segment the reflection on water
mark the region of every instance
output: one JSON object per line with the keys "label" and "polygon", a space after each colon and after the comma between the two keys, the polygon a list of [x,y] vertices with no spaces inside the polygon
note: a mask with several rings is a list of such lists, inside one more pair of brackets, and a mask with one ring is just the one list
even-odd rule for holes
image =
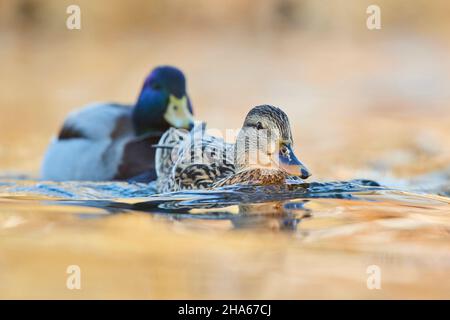
{"label": "reflection on water", "polygon": [[0,182],[0,194],[5,199],[16,199],[31,198],[44,201],[48,204],[66,206],[75,206],[101,208],[108,213],[122,213],[132,211],[138,211],[164,215],[168,217],[204,219],[229,219],[237,226],[250,226],[252,221],[256,222],[266,218],[278,218],[285,226],[295,227],[301,217],[310,216],[310,209],[304,206],[310,199],[321,198],[358,200],[377,191],[389,190],[370,180],[355,180],[346,182],[317,182],[307,183],[293,181],[287,185],[277,186],[248,186],[244,185],[228,186],[211,190],[189,190],[164,194],[155,194],[154,186],[139,183],[103,182],[99,183],[89,182],[44,182],[22,181],[18,183],[12,182]]}
{"label": "reflection on water", "polygon": [[[58,183],[23,180],[2,180],[0,184],[0,229],[1,297],[130,298],[272,298],[363,297],[367,298],[412,297],[441,297],[448,297],[450,284],[447,278],[450,265],[450,233],[449,198],[434,195],[414,193],[387,188],[369,180],[355,180],[344,182],[329,182],[293,183],[280,187],[260,187],[238,186],[206,191],[190,191],[156,195],[151,185],[120,183],[69,182]],[[79,265],[83,273],[83,291],[74,292],[65,288],[66,267],[73,264]],[[379,265],[383,273],[383,291],[368,290],[366,268],[374,264]]]}
{"label": "reflection on water", "polygon": [[[39,9],[40,24],[28,19],[23,27],[16,17],[14,1],[6,2],[0,13],[14,24],[1,30],[0,57],[0,182],[0,298],[435,298],[450,298],[450,212],[449,208],[450,182],[450,71],[447,20],[440,6],[409,6],[407,11],[385,4],[382,9],[396,13],[386,14],[387,32],[366,32],[365,9],[351,10],[352,6],[336,4],[342,15],[312,0],[293,17],[305,20],[293,30],[273,28],[274,19],[265,20],[273,10],[255,10],[249,1],[235,1],[228,10],[192,10],[184,14],[201,24],[198,29],[183,21],[177,10],[153,11],[160,19],[148,19],[149,12],[133,5],[108,4],[108,10],[92,10],[94,1],[83,1],[83,9],[103,19],[90,19],[81,32],[66,32],[64,22],[65,2],[55,1]],[[55,183],[32,180],[15,172],[38,176],[41,160],[49,141],[69,112],[92,101],[115,101],[132,104],[146,72],[156,65],[169,63],[181,67],[188,76],[189,90],[197,117],[216,129],[240,128],[248,109],[257,104],[272,103],[281,106],[290,117],[297,149],[317,180],[373,179],[383,186],[367,181],[294,183],[284,188],[225,188],[221,190],[155,195],[153,186],[140,184],[76,182]],[[79,265],[82,271],[82,291],[66,289],[67,265]],[[378,265],[382,272],[382,290],[367,290],[367,267],[371,265]],[[158,28],[136,28],[136,17],[126,10],[144,14],[144,25],[156,21]],[[423,19],[404,19],[416,10]],[[441,34],[430,37],[429,28],[434,26]],[[401,30],[389,21],[409,24]],[[176,14],[177,25],[167,15]]]}
{"label": "reflection on water", "polygon": [[[0,269],[0,298],[409,298],[450,298],[450,212],[449,208],[450,182],[450,115],[448,105],[448,47],[414,39],[366,37],[364,43],[356,39],[309,37],[296,32],[257,37],[236,32],[195,32],[176,28],[173,33],[147,30],[107,38],[99,37],[33,37],[5,38],[2,71],[15,76],[1,78],[0,157]],[[133,102],[147,68],[161,63],[175,63],[186,71],[197,116],[214,129],[239,128],[248,109],[255,104],[274,103],[285,108],[291,119],[297,148],[317,179],[337,182],[292,183],[284,187],[229,187],[212,191],[193,191],[155,196],[153,185],[110,182],[72,182],[56,183],[32,180],[15,172],[26,172],[36,177],[42,156],[51,135],[57,131],[68,112],[91,101],[114,101]],[[66,289],[67,266],[77,264],[82,269],[82,291]],[[369,265],[378,265],[382,272],[382,290],[368,290],[366,284]],[[71,61],[62,68],[48,68],[61,58]],[[382,185],[367,180],[341,181],[361,177],[373,179]]]}

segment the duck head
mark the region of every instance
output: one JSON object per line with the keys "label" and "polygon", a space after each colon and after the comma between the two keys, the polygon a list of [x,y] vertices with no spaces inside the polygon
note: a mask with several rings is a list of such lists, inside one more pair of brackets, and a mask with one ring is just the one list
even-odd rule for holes
{"label": "duck head", "polygon": [[300,176],[303,179],[309,178],[310,174],[306,167],[300,162],[294,153],[293,148],[293,142],[291,130],[288,117],[282,110],[276,107],[268,105],[262,105],[253,108],[247,115],[242,128],[238,135],[235,149],[235,166],[238,171],[255,168],[259,168],[275,170],[281,170],[290,175]]}
{"label": "duck head", "polygon": [[133,110],[133,121],[135,129],[137,135],[139,135],[154,131],[164,131],[171,127],[190,129],[193,127],[194,121],[192,108],[189,97],[186,90],[186,80],[184,74],[177,68],[170,66],[159,66],[153,70],[145,80],[144,84]]}

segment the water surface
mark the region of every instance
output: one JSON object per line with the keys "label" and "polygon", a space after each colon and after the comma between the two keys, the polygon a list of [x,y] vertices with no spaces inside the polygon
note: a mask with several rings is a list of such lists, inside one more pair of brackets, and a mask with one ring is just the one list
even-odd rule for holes
{"label": "water surface", "polygon": [[[423,297],[423,290],[427,290],[427,297],[448,297],[450,286],[447,278],[450,267],[450,199],[442,196],[398,190],[369,180],[299,183],[276,187],[258,187],[238,186],[206,191],[191,191],[157,195],[151,185],[110,182],[68,182],[60,183],[26,180],[3,179],[0,183],[0,252],[2,297],[48,298],[52,297],[79,298],[319,298],[329,297],[350,298]],[[83,290],[75,292],[65,287],[67,265],[80,265],[83,276]],[[378,265],[382,271],[382,290],[367,289],[367,267]]]}
{"label": "water surface", "polygon": [[[331,24],[319,5],[307,10],[318,10],[318,33],[305,34],[301,23],[298,31],[272,28],[260,30],[257,21],[248,21],[248,10],[232,9],[229,13],[243,14],[243,21],[252,25],[251,29],[230,27],[230,19],[223,20],[223,29],[210,28],[204,20],[199,28],[182,27],[161,14],[168,27],[135,28],[135,19],[130,20],[132,31],[123,27],[125,8],[116,9],[118,20],[108,18],[103,10],[92,10],[93,1],[83,4],[85,17],[96,12],[103,17],[84,24],[82,32],[65,30],[64,20],[65,5],[56,0],[48,13],[28,28],[2,28],[0,45],[0,198],[0,298],[402,298],[450,298],[450,138],[450,48],[445,28],[442,37],[431,37],[424,28],[417,32],[409,24],[403,31],[387,25],[381,31],[368,32],[364,26],[365,10],[350,10],[358,17],[353,29],[346,14],[332,16],[346,23]],[[277,188],[228,188],[210,191],[155,195],[152,185],[105,182],[73,182],[55,183],[30,179],[39,176],[39,168],[50,138],[57,133],[68,113],[93,101],[114,101],[133,104],[148,70],[161,63],[179,65],[188,77],[188,87],[197,117],[218,130],[239,129],[246,114],[253,105],[268,103],[282,107],[290,117],[296,153],[313,173],[309,184]],[[82,290],[67,290],[67,268],[71,264],[81,267]],[[367,289],[368,267],[376,264],[381,269],[381,290]],[[384,17],[400,17],[403,11],[396,8]],[[45,22],[52,21],[54,29],[45,31]],[[267,10],[249,11],[265,15]],[[102,28],[94,31],[94,21]]]}

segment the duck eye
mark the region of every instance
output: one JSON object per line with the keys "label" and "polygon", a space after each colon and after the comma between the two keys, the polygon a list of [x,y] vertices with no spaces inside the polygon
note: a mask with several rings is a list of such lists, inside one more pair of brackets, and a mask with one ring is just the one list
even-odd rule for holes
{"label": "duck eye", "polygon": [[154,83],[153,85],[152,83],[152,88],[155,90],[159,90],[163,87],[158,83]]}
{"label": "duck eye", "polygon": [[259,130],[263,129],[262,123],[260,122],[259,121],[256,125],[257,130]]}

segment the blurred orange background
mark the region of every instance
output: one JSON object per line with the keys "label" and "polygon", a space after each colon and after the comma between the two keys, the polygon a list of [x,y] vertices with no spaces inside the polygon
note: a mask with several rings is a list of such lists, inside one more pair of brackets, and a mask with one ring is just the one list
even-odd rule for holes
{"label": "blurred orange background", "polygon": [[65,10],[73,1],[40,0],[0,1],[0,168],[3,173],[26,173],[38,177],[41,158],[51,136],[55,134],[69,111],[93,101],[113,101],[133,103],[148,72],[157,65],[170,64],[180,67],[188,76],[188,87],[198,118],[207,121],[210,128],[239,128],[247,111],[254,105],[268,103],[282,107],[290,116],[299,155],[309,166],[316,179],[341,179],[361,176],[373,172],[409,176],[446,168],[450,162],[449,130],[450,124],[450,65],[449,61],[450,5],[449,1],[376,1],[381,8],[382,30],[368,30],[366,26],[367,8],[373,1],[342,0],[338,1],[291,0],[245,1],[170,0],[166,1],[75,1],[81,8],[81,30],[68,30],[65,25],[68,15]]}
{"label": "blurred orange background", "polygon": [[[92,187],[72,183],[60,184],[2,179],[0,183],[0,298],[241,298],[449,298],[449,199],[435,194],[450,195],[450,1],[440,0],[326,0],[227,0],[165,0],[95,0],[0,0],[0,177],[24,174],[39,177],[40,163],[46,147],[69,112],[94,100],[133,103],[149,70],[160,64],[172,64],[184,70],[197,118],[206,121],[210,128],[239,128],[249,108],[266,102],[283,108],[290,117],[297,155],[313,173],[311,181],[359,178],[373,179],[389,186],[404,183],[399,190],[374,192],[363,199],[310,199],[304,204],[311,216],[299,206],[300,227],[292,233],[285,232],[285,217],[276,215],[281,203],[256,204],[257,224],[242,227],[232,219],[205,219],[196,211],[196,219],[134,211],[116,215],[102,208],[82,206],[63,197],[59,202],[41,190],[70,190],[74,194],[96,199]],[[383,268],[383,290],[367,290],[367,265],[378,264]],[[66,290],[66,267],[78,263],[83,274],[82,290]],[[66,8],[74,3],[81,7],[81,30],[66,29]],[[380,5],[382,30],[367,30],[367,8],[371,4]],[[406,192],[409,187],[426,190],[427,194]],[[234,206],[226,209],[236,214],[240,208]]]}

